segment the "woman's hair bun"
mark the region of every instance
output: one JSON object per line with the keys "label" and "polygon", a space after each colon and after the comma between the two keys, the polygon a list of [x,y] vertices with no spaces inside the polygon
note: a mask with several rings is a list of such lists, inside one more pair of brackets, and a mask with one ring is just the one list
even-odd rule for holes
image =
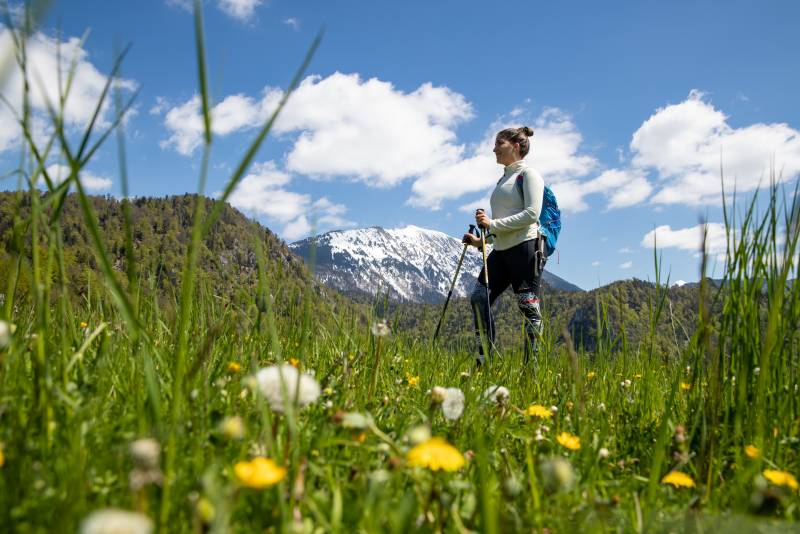
{"label": "woman's hair bun", "polygon": [[534,135],[534,130],[531,128],[527,126],[523,126],[519,128],[520,132],[524,134],[528,137],[530,137]]}

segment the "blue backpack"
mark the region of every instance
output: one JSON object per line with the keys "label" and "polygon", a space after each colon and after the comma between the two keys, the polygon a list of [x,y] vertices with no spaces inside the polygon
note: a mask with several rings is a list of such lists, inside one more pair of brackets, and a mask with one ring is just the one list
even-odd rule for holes
{"label": "blue backpack", "polygon": [[[544,190],[542,206],[540,217],[540,231],[545,239],[545,255],[548,257],[552,255],[556,248],[556,243],[561,229],[560,210],[557,203],[555,195],[549,187],[545,185]],[[523,185],[523,173],[519,173],[516,178],[516,186],[524,202]]]}

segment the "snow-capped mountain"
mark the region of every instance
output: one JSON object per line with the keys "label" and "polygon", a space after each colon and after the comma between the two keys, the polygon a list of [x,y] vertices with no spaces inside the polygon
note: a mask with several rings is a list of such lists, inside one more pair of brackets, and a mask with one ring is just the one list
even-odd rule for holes
{"label": "snow-capped mountain", "polygon": [[[321,281],[346,293],[362,293],[375,295],[379,289],[384,292],[390,288],[390,297],[413,301],[439,302],[445,298],[463,248],[459,239],[440,232],[413,226],[403,228],[385,229],[378,227],[328,232],[316,238],[315,272]],[[454,290],[454,296],[467,296],[482,265],[482,254],[471,246],[467,251]],[[545,271],[544,282],[552,287],[570,291],[581,291],[581,289]],[[308,262],[312,248],[312,237],[288,245]]]}

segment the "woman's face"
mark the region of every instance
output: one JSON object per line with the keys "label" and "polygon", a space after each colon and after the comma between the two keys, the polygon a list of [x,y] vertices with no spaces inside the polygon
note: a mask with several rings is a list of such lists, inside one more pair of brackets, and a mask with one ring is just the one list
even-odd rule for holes
{"label": "woman's face", "polygon": [[494,149],[493,150],[496,155],[496,160],[498,164],[508,165],[520,159],[519,148],[519,144],[510,142],[506,139],[497,137],[495,143]]}

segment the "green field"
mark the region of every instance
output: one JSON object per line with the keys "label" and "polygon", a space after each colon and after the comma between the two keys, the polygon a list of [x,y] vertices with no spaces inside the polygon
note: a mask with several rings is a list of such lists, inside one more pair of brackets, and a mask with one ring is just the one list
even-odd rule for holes
{"label": "green field", "polygon": [[[243,245],[255,256],[253,270],[235,293],[220,292],[201,269],[209,238],[225,216],[225,201],[246,171],[274,119],[259,131],[218,201],[201,201],[212,143],[201,15],[196,11],[199,86],[206,121],[205,152],[177,271],[165,290],[150,251],[137,250],[129,201],[122,201],[121,264],[113,261],[112,249],[78,177],[98,146],[117,140],[123,196],[127,194],[122,121],[77,136],[65,131],[59,102],[52,102],[52,135],[42,143],[32,132],[29,115],[18,117],[27,140],[18,169],[4,169],[19,184],[10,211],[4,211],[0,319],[0,530],[15,532],[95,532],[108,532],[109,521],[142,532],[446,532],[798,532],[800,456],[800,288],[795,284],[800,216],[796,194],[771,187],[759,213],[757,202],[727,207],[728,253],[722,285],[701,282],[689,340],[662,331],[671,314],[667,286],[654,253],[654,282],[647,296],[645,334],[636,345],[614,343],[600,327],[593,352],[577,351],[556,320],[547,324],[538,365],[522,366],[521,336],[486,367],[476,370],[470,347],[431,346],[430,339],[392,327],[398,322],[317,286],[301,264],[287,270],[268,237]],[[79,261],[66,251],[62,219],[71,187],[93,256]],[[59,185],[46,175],[48,157],[62,157],[73,173]],[[109,83],[106,98],[122,116],[127,108]],[[298,83],[318,44],[317,40],[286,94]],[[433,389],[438,386],[463,392],[463,414],[458,395]],[[17,31],[19,51],[24,50],[25,28]],[[675,343],[668,352],[661,345],[671,335]],[[597,325],[607,319],[598,305]]]}

